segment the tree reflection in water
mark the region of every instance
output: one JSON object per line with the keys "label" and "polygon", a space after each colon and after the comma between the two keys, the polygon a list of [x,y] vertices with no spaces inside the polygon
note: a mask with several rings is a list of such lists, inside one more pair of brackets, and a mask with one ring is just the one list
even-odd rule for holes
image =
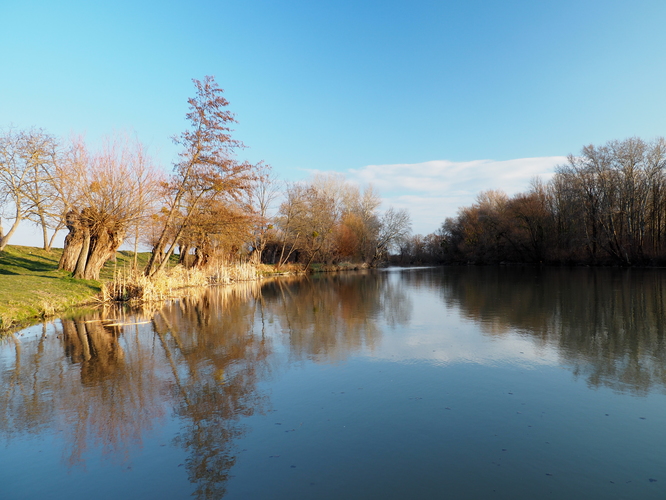
{"label": "tree reflection in water", "polygon": [[[61,320],[49,334],[44,324],[41,336],[30,342],[15,341],[15,353],[12,366],[2,372],[2,392],[0,406],[3,410],[0,428],[6,434],[25,432],[40,433],[50,428],[62,429],[66,434],[63,459],[68,466],[85,466],[85,454],[89,447],[99,449],[103,456],[124,462],[128,459],[130,448],[141,444],[142,435],[164,416],[159,393],[166,381],[161,379],[148,345],[139,341],[138,329],[104,325],[117,322],[118,312],[107,309],[84,318]],[[121,337],[131,344],[131,350],[121,347]]]}
{"label": "tree reflection in water", "polygon": [[200,498],[221,498],[225,492],[230,469],[235,462],[234,440],[243,435],[245,431],[240,419],[266,410],[266,398],[257,389],[257,383],[267,369],[267,359],[271,351],[271,341],[254,328],[255,299],[260,290],[256,283],[207,291],[167,305],[156,314],[154,322],[155,329],[172,370],[174,385],[172,392],[175,414],[181,418],[183,430],[175,442],[189,452],[185,465],[191,482],[196,484],[195,497]]}
{"label": "tree reflection in water", "polygon": [[291,283],[279,280],[266,284],[262,294],[273,322],[279,323],[282,332],[288,336],[289,351],[292,358],[328,362],[341,360],[363,348],[373,350],[381,339],[380,319],[392,324],[409,322],[411,302],[403,292],[389,282],[386,275],[367,272],[350,274],[323,274],[297,280]]}
{"label": "tree reflection in water", "polygon": [[[86,461],[96,453],[127,466],[133,449],[142,445],[142,437],[164,419],[169,406],[183,427],[174,443],[188,452],[185,467],[197,498],[222,498],[237,452],[234,442],[246,432],[243,418],[268,411],[269,399],[258,388],[259,381],[269,379],[280,364],[299,358],[323,362],[343,359],[361,348],[374,349],[382,334],[376,320],[387,314],[393,323],[409,321],[409,300],[398,290],[391,290],[387,278],[367,273],[361,276],[331,275],[285,279],[209,289],[193,293],[186,298],[161,305],[157,310],[127,311],[109,308],[76,319],[63,319],[51,325],[43,324],[41,335],[28,339],[9,338],[13,348],[10,355],[6,345],[1,358],[0,431],[11,440],[11,435],[63,431],[66,445],[62,458],[67,467],[85,467]],[[274,356],[276,341],[287,347],[287,359]]]}
{"label": "tree reflection in water", "polygon": [[585,377],[591,387],[607,386],[617,391],[643,395],[655,388],[666,391],[666,273],[659,269],[620,269],[500,267],[466,267],[433,270],[405,275],[405,279],[414,285],[431,287],[439,291],[447,306],[458,308],[464,316],[478,323],[488,336],[502,336],[511,331],[517,331],[543,346],[557,347],[564,364],[569,365],[576,376]]}

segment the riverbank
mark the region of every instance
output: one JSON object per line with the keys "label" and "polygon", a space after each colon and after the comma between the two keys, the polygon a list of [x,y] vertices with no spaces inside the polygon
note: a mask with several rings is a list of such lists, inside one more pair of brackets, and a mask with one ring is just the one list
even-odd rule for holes
{"label": "riverbank", "polygon": [[[70,310],[79,309],[87,305],[98,305],[102,299],[101,295],[104,284],[112,281],[119,271],[133,268],[133,253],[129,251],[118,251],[115,259],[107,262],[101,272],[99,281],[74,279],[69,272],[57,269],[63,249],[54,248],[51,252],[35,247],[8,245],[0,255],[0,332],[16,329],[53,316],[66,316]],[[145,266],[149,253],[139,253],[137,263],[138,268]]]}
{"label": "riverbank", "polygon": [[[149,300],[164,300],[172,298],[184,288],[253,280],[265,277],[300,274],[305,273],[301,265],[289,264],[276,271],[275,266],[262,264],[258,266],[245,264],[207,269],[206,272],[178,268],[157,280],[150,281],[144,278],[140,272],[133,272],[133,253],[128,251],[117,252],[116,259],[107,262],[101,272],[99,281],[74,279],[69,272],[56,269],[63,249],[53,249],[50,253],[35,247],[9,245],[0,255],[0,332],[13,330],[56,315],[67,315],[68,311],[88,305],[95,305],[105,301]],[[365,269],[367,265],[343,263],[335,265],[314,264],[307,272],[328,272]],[[137,268],[142,269],[146,264],[149,253],[138,253]]]}
{"label": "riverbank", "polygon": [[69,272],[56,269],[63,249],[53,249],[50,253],[35,247],[16,246],[8,245],[0,255],[0,331],[11,329],[31,322],[36,319],[50,317],[57,313],[64,313],[71,308],[93,302],[96,296],[101,291],[101,282],[72,279]]}

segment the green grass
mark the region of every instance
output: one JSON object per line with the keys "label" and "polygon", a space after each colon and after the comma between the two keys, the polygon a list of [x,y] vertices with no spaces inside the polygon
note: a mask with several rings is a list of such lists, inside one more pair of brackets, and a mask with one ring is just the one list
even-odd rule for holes
{"label": "green grass", "polygon": [[[132,251],[117,251],[115,262],[113,259],[107,262],[100,272],[100,281],[106,281],[113,280],[116,271],[130,270],[133,266],[134,260]],[[143,270],[147,264],[150,256],[150,252],[140,252],[137,256],[137,268]],[[177,262],[178,256],[171,256],[170,265],[175,265]]]}
{"label": "green grass", "polygon": [[[14,246],[8,245],[0,255],[0,331],[22,326],[43,318],[66,312],[74,307],[93,302],[101,287],[101,282],[113,279],[114,271],[133,267],[133,254],[129,251],[118,252],[115,260],[108,261],[100,273],[100,281],[80,280],[71,278],[71,273],[56,269],[63,249],[53,249],[51,253],[35,247]],[[139,253],[138,265],[141,270],[147,262],[149,253]]]}

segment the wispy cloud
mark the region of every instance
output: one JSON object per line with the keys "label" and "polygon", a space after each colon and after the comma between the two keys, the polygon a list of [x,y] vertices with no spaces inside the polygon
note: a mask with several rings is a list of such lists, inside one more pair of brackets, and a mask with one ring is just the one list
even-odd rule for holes
{"label": "wispy cloud", "polygon": [[511,195],[527,190],[531,179],[538,176],[545,180],[551,177],[556,165],[566,163],[566,156],[526,158],[503,161],[479,160],[466,162],[434,161],[412,164],[369,165],[359,169],[350,169],[347,176],[349,180],[364,185],[371,183],[381,193],[385,205],[408,209],[412,218],[414,232],[424,234],[435,231],[446,218],[454,216],[460,207],[470,205],[480,192],[490,189],[500,189]]}

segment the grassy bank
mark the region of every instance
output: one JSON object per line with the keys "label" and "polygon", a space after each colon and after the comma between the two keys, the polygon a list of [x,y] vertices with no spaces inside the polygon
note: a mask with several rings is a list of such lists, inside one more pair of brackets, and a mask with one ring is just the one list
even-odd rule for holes
{"label": "grassy bank", "polygon": [[[102,270],[99,281],[80,280],[71,278],[70,273],[56,269],[63,249],[53,249],[50,253],[36,247],[14,246],[9,245],[0,255],[0,331],[23,325],[40,318],[49,317],[58,313],[64,313],[70,308],[94,302],[101,289],[101,282],[111,280],[116,269],[131,268],[133,261],[131,252],[119,252],[115,261],[108,262]],[[139,266],[146,264],[148,253],[139,254]]]}
{"label": "grassy bank", "polygon": [[91,301],[100,290],[100,284],[94,281],[76,280],[70,277],[70,273],[56,269],[62,250],[55,249],[50,253],[34,247],[8,246],[0,255],[0,329],[7,329],[39,317],[47,317],[76,305]]}

